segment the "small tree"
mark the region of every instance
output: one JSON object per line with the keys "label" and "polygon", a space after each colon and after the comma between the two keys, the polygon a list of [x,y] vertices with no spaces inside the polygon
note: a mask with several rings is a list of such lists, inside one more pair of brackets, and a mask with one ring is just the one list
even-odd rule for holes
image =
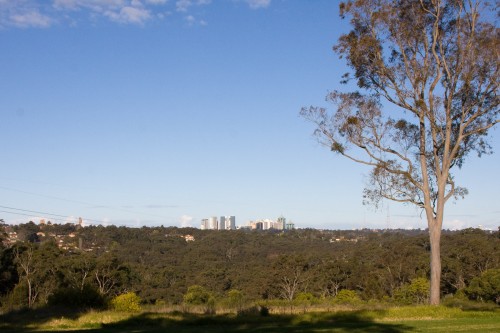
{"label": "small tree", "polygon": [[284,255],[279,257],[274,267],[275,277],[275,284],[278,289],[280,298],[287,300],[292,302],[298,292],[302,289],[304,284],[310,279],[310,265],[306,257],[291,255]]}
{"label": "small tree", "polygon": [[186,305],[197,306],[203,306],[205,313],[213,313],[215,309],[215,299],[212,294],[203,287],[198,285],[194,285],[189,287],[186,293],[183,298]]}
{"label": "small tree", "polygon": [[304,313],[305,313],[307,309],[317,302],[317,298],[311,293],[306,292],[302,292],[297,294],[294,300],[294,303],[298,306],[302,307]]}
{"label": "small tree", "polygon": [[[341,17],[350,16],[352,31],[342,35],[334,49],[341,57],[345,57],[359,88],[367,93],[334,91],[327,97],[338,109],[332,114],[322,107],[302,108],[301,115],[316,125],[316,132],[321,142],[335,152],[354,161],[371,167],[369,182],[364,192],[364,201],[377,205],[382,198],[415,205],[422,209],[427,219],[431,249],[430,257],[431,277],[430,304],[439,305],[441,270],[440,243],[445,204],[451,199],[465,197],[467,189],[458,186],[452,172],[454,168],[461,167],[470,153],[475,152],[480,156],[491,151],[486,138],[489,129],[499,122],[499,70],[500,29],[494,24],[495,14],[487,14],[487,4],[479,0],[354,0],[340,3]],[[343,82],[349,81],[350,77],[346,73]]]}
{"label": "small tree", "polygon": [[20,277],[26,281],[27,287],[27,293],[28,307],[32,308],[36,300],[38,295],[38,291],[35,287],[35,275],[39,269],[36,265],[34,258],[34,246],[30,243],[27,248],[26,248],[21,251],[19,247],[15,247],[15,262],[18,266],[19,273]]}
{"label": "small tree", "polygon": [[228,291],[226,301],[228,306],[233,309],[236,309],[237,312],[239,312],[243,309],[244,303],[244,296],[243,294],[240,290],[232,289]]}

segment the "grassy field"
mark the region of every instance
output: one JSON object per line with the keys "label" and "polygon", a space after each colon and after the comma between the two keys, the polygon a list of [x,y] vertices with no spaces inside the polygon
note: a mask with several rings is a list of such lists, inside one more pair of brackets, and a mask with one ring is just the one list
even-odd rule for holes
{"label": "grassy field", "polygon": [[1,333],[54,332],[115,333],[120,332],[141,333],[145,332],[200,333],[231,332],[250,333],[303,333],[307,332],[324,333],[359,332],[386,332],[390,333],[409,332],[500,332],[500,310],[486,311],[472,310],[468,311],[455,308],[418,306],[420,307],[398,307],[381,310],[348,310],[328,312],[313,312],[301,314],[287,315],[272,314],[268,316],[252,315],[238,316],[233,314],[217,315],[212,316],[181,313],[165,313],[145,312],[132,314],[109,311],[95,311],[74,313],[63,310],[45,309],[12,313],[0,316],[0,329]]}

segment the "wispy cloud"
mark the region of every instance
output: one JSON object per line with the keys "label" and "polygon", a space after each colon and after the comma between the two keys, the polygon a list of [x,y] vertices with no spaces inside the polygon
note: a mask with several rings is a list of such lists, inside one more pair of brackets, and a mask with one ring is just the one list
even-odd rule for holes
{"label": "wispy cloud", "polygon": [[46,28],[50,26],[53,22],[51,18],[38,12],[33,10],[33,11],[16,14],[11,15],[10,18],[11,23],[15,26],[24,28],[31,27]]}
{"label": "wispy cloud", "polygon": [[192,5],[192,1],[190,0],[178,0],[176,3],[176,10],[182,12],[186,12]]}
{"label": "wispy cloud", "polygon": [[271,4],[271,0],[246,0],[246,1],[250,7],[251,8],[253,9],[266,8]]}
{"label": "wispy cloud", "polygon": [[191,8],[189,7],[198,6],[207,5],[211,3],[211,0],[177,0],[176,3],[176,10],[180,12],[186,12]]}
{"label": "wispy cloud", "polygon": [[160,5],[164,4],[169,0],[146,0],[145,3],[155,5]]}
{"label": "wispy cloud", "polygon": [[151,18],[150,11],[144,8],[132,7],[129,6],[121,8],[118,12],[111,11],[107,11],[103,14],[108,17],[113,21],[120,23],[124,23],[143,24]]}
{"label": "wispy cloud", "polygon": [[187,20],[188,25],[193,25],[196,21],[196,20],[193,15],[189,15],[185,17],[186,22]]}
{"label": "wispy cloud", "polygon": [[[143,25],[152,20],[163,20],[177,12],[182,15],[189,25],[207,25],[207,20],[198,16],[204,16],[195,10],[198,8],[212,4],[213,0],[49,0],[45,1],[31,0],[0,0],[0,28],[16,27],[23,28],[47,28],[53,25],[77,25],[88,20],[95,21],[103,19],[122,24]],[[258,9],[270,7],[271,0],[236,0],[246,4],[252,9]]]}
{"label": "wispy cloud", "polygon": [[202,26],[206,26],[207,24],[207,22],[206,21],[201,19],[199,20],[192,15],[188,15],[184,18],[188,25],[191,26],[198,25]]}
{"label": "wispy cloud", "polygon": [[161,19],[167,16],[162,13],[166,12],[164,7],[168,4],[168,0],[56,0],[41,2],[34,0],[26,0],[10,1],[0,0],[0,26],[29,27],[49,27],[57,23],[62,24],[69,22],[72,24],[77,21],[88,19],[95,20],[99,18],[104,18],[116,23],[142,25],[154,18]]}

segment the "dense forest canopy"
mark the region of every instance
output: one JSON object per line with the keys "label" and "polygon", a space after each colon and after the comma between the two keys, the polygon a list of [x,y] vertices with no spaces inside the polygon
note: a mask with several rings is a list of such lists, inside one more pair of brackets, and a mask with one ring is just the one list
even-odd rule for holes
{"label": "dense forest canopy", "polygon": [[[202,286],[218,298],[236,289],[247,300],[295,299],[307,293],[317,298],[335,297],[343,290],[353,291],[363,300],[385,300],[397,298],[405,288],[418,279],[428,280],[429,241],[425,230],[351,230],[339,231],[306,229],[289,231],[217,231],[170,227],[148,227],[136,228],[109,226],[96,226],[82,227],[70,224],[61,225],[53,224],[38,225],[31,222],[13,226],[6,226],[0,256],[0,297],[3,307],[13,307],[42,305],[52,302],[79,302],[75,295],[94,295],[95,299],[81,301],[83,305],[131,291],[135,291],[145,303],[181,304],[189,286]],[[442,289],[444,294],[463,293],[473,280],[483,273],[500,267],[500,232],[488,232],[477,229],[446,231],[443,237],[443,278]],[[17,240],[9,243],[8,239],[15,236]]]}

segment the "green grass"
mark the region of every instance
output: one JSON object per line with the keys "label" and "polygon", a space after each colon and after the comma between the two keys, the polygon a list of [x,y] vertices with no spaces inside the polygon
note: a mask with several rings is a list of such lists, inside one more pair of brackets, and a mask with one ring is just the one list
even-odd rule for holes
{"label": "green grass", "polygon": [[481,311],[475,310],[469,311],[456,308],[420,306],[416,307],[395,307],[377,310],[364,309],[350,310],[341,310],[330,312],[313,312],[301,314],[274,314],[264,317],[257,315],[238,316],[234,314],[228,314],[212,316],[196,314],[143,312],[139,313],[126,313],[111,311],[72,312],[46,309],[13,313],[0,316],[0,329],[1,333],[56,332],[105,333],[127,332],[140,333],[147,332],[158,333],[162,332],[185,333],[237,332],[242,333],[306,333],[386,332],[391,333],[414,332],[500,332],[500,310]]}
{"label": "green grass", "polygon": [[500,312],[498,309],[485,311],[473,310],[464,310],[457,308],[421,306],[417,307],[405,307],[388,309],[384,315],[376,320],[380,322],[384,322],[403,323],[412,328],[412,332],[486,332],[500,332]]}

